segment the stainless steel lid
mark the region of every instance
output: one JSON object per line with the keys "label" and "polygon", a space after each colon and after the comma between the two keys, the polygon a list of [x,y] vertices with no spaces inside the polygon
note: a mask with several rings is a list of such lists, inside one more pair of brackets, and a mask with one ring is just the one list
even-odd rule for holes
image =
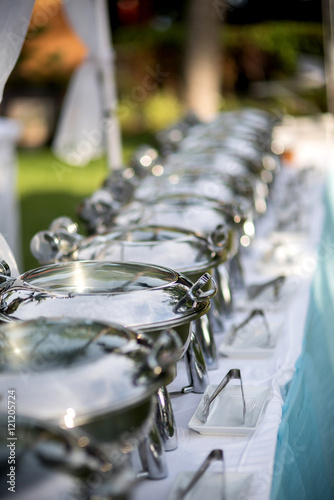
{"label": "stainless steel lid", "polygon": [[0,326],[0,411],[5,412],[7,407],[7,394],[8,388],[14,387],[20,415],[42,419],[67,428],[71,428],[89,422],[92,418],[106,414],[111,414],[135,407],[144,400],[152,396],[158,388],[170,377],[172,368],[177,359],[178,339],[176,335],[162,334],[159,342],[155,346],[143,336],[117,325],[110,325],[86,320],[48,319],[40,319],[32,321],[12,323]]}
{"label": "stainless steel lid", "polygon": [[135,201],[125,206],[117,216],[113,220],[114,225],[119,226],[125,226],[133,224],[147,224],[161,226],[171,226],[186,229],[190,228],[194,231],[207,235],[212,233],[216,228],[222,224],[226,224],[237,230],[247,219],[252,217],[252,212],[251,205],[246,200],[235,197],[234,203],[230,204],[223,204],[214,199],[200,195],[181,194],[177,195],[162,196],[152,202],[148,201],[144,202]]}
{"label": "stainless steel lid", "polygon": [[[86,260],[140,262],[169,267],[185,274],[207,271],[232,257],[237,252],[237,243],[235,231],[224,226],[219,227],[215,232],[207,237],[193,231],[167,226],[139,225],[112,229],[105,233],[84,237],[76,234],[76,238],[65,227],[51,231],[52,223],[49,231],[40,231],[32,238],[30,246],[33,256],[42,264],[46,264],[76,260]],[[64,217],[64,222],[70,223],[68,219]]]}
{"label": "stainless steel lid", "polygon": [[210,307],[209,300],[216,292],[215,284],[205,293],[202,288],[211,277],[195,285],[183,275],[164,267],[134,263],[83,261],[78,261],[44,266],[28,272],[15,279],[4,275],[0,276],[4,282],[0,286],[0,312],[9,318],[25,320],[40,316],[47,317],[62,316],[72,318],[89,318],[107,322],[113,322],[150,331],[172,327],[187,323],[206,313]]}
{"label": "stainless steel lid", "polygon": [[237,251],[235,232],[222,227],[208,238],[192,231],[164,226],[142,225],[115,229],[102,235],[93,236],[83,240],[75,253],[77,259],[109,260],[131,262],[140,262],[169,267],[185,274],[198,273],[207,271],[232,257]]}
{"label": "stainless steel lid", "polygon": [[203,153],[218,152],[230,152],[238,158],[245,160],[249,166],[250,169],[256,172],[263,168],[262,158],[264,153],[257,145],[244,138],[228,133],[221,136],[223,137],[217,138],[208,136],[206,141],[202,140],[200,142],[197,137],[193,137],[189,136],[186,140],[181,143],[180,150],[185,152],[186,151],[194,153],[199,152]]}
{"label": "stainless steel lid", "polygon": [[181,170],[172,172],[157,178],[151,177],[144,179],[135,192],[134,198],[141,201],[150,200],[154,200],[162,196],[182,194],[190,194],[206,196],[224,203],[233,203],[236,196],[249,198],[251,200],[254,194],[254,186],[248,177],[232,176],[223,172],[213,171],[207,171],[200,169]]}
{"label": "stainless steel lid", "polygon": [[180,151],[168,156],[163,162],[163,173],[166,174],[175,170],[190,169],[195,171],[199,169],[206,169],[206,171],[218,171],[233,176],[252,176],[252,174],[244,161],[239,158],[236,158],[231,152],[203,153],[199,153],[193,154],[186,151]]}

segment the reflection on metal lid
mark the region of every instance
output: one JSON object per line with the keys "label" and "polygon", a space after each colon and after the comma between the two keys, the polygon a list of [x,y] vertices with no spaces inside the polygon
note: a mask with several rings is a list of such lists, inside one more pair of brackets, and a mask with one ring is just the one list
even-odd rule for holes
{"label": "reflection on metal lid", "polygon": [[104,293],[112,294],[115,293],[123,293],[147,289],[158,288],[167,284],[174,282],[177,277],[175,273],[171,270],[155,267],[124,263],[117,263],[86,261],[81,261],[45,266],[28,272],[22,275],[22,281],[29,284],[43,289],[49,291],[80,294],[91,293],[97,294]]}

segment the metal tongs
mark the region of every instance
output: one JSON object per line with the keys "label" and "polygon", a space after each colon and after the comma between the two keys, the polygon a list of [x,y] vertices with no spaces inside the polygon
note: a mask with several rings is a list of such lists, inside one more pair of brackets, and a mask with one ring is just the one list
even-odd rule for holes
{"label": "metal tongs", "polygon": [[198,482],[207,470],[213,461],[222,461],[222,485],[221,500],[226,500],[225,472],[225,467],[223,450],[219,449],[213,449],[209,454],[204,461],[200,467],[194,475],[187,486],[183,488],[179,488],[176,493],[174,500],[183,500],[186,496],[193,488]]}
{"label": "metal tongs", "polygon": [[226,344],[230,345],[235,341],[237,333],[249,323],[254,317],[258,316],[262,316],[267,335],[267,340],[268,346],[270,343],[270,329],[265,313],[262,309],[253,309],[249,314],[238,326],[233,325],[229,334],[225,341]]}
{"label": "metal tongs", "polygon": [[213,401],[220,393],[232,379],[240,379],[240,385],[243,404],[243,423],[245,423],[246,406],[241,375],[240,369],[231,369],[226,375],[214,391],[210,397],[207,393],[203,397],[201,410],[199,413],[198,418],[204,423],[206,423],[209,414],[210,406]]}
{"label": "metal tongs", "polygon": [[286,277],[283,275],[281,275],[271,280],[261,284],[258,284],[250,285],[247,289],[248,298],[252,300],[253,299],[257,297],[262,291],[269,287],[274,287],[274,296],[276,300],[280,297],[279,296],[280,290],[285,281]]}

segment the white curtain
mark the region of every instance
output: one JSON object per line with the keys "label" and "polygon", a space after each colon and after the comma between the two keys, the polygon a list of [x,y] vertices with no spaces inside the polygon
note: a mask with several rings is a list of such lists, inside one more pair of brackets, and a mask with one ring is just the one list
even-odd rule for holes
{"label": "white curtain", "polygon": [[[104,110],[109,109],[112,103],[106,103],[103,85],[103,69],[112,62],[112,45],[108,43],[101,47],[101,19],[98,19],[97,3],[104,0],[64,0],[63,5],[65,13],[69,21],[88,49],[89,53],[85,61],[75,70],[68,87],[52,146],[52,150],[57,157],[66,163],[76,166],[84,166],[93,159],[101,156],[105,149],[105,139],[109,140],[108,135],[110,127],[106,122]],[[110,147],[120,147],[116,136],[108,142],[113,142]],[[106,18],[104,25],[109,22]]]}
{"label": "white curtain", "polygon": [[101,100],[95,67],[95,63],[88,58],[83,64],[76,69],[69,84],[62,108],[52,146],[53,153],[61,160],[66,163],[76,166],[84,166],[92,160],[102,155],[103,151],[103,130],[101,130],[102,105]]}
{"label": "white curtain", "polygon": [[[19,224],[18,207],[15,188],[16,184],[16,167],[15,146],[20,134],[20,125],[12,120],[0,117],[0,212],[2,216],[0,226],[0,255],[10,266],[13,277],[18,274],[17,263],[12,252],[16,254],[16,260],[20,260]],[[3,97],[4,88],[9,76],[14,67],[22,48],[30,22],[35,0],[0,0],[0,103]]]}
{"label": "white curtain", "polygon": [[1,0],[0,3],[0,103],[3,96],[4,87],[21,51],[29,25],[32,12],[35,0]]}

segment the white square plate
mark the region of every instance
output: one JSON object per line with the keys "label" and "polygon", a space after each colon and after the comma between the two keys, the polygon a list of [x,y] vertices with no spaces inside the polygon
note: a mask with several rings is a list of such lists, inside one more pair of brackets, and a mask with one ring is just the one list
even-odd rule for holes
{"label": "white square plate", "polygon": [[[190,492],[185,496],[185,500],[192,499],[190,500],[216,499],[222,498],[222,474],[215,472],[206,472]],[[248,497],[248,494],[252,480],[253,475],[249,473],[239,473],[227,472],[225,476],[226,500],[243,500]],[[169,496],[167,500],[175,500],[178,498],[177,493],[180,488],[184,489],[190,482],[195,472],[188,472],[179,473]]]}
{"label": "white square plate", "polygon": [[228,337],[224,338],[218,349],[221,355],[233,358],[261,359],[270,357],[274,353],[278,337],[284,327],[284,321],[274,321],[270,318],[267,318],[270,330],[270,342],[268,343],[264,342],[268,339],[263,339],[264,335],[263,333],[258,339],[256,338],[257,332],[255,328],[251,329],[244,329],[244,333],[240,330],[236,335],[235,340],[231,343],[228,342]]}
{"label": "white square plate", "polygon": [[240,385],[227,385],[211,404],[209,413],[206,423],[202,422],[199,417],[201,413],[203,398],[205,394],[211,395],[218,385],[208,385],[200,402],[188,425],[192,429],[204,435],[248,436],[255,431],[264,408],[265,404],[270,392],[270,388],[263,386],[244,386],[244,392],[246,407],[245,421],[243,424],[243,406]]}
{"label": "white square plate", "polygon": [[[253,299],[249,298],[245,290],[236,291],[234,295],[234,307],[235,311],[258,309],[262,309],[266,312],[271,312],[280,311],[288,305],[291,299],[301,285],[302,281],[300,278],[295,278],[292,276],[286,276],[285,282],[281,285],[278,298],[274,295],[274,287],[270,286],[266,288],[255,297]],[[252,282],[251,285],[259,284],[260,285],[271,279],[276,277],[282,273],[279,272],[272,272],[268,278],[264,277],[260,282]]]}

